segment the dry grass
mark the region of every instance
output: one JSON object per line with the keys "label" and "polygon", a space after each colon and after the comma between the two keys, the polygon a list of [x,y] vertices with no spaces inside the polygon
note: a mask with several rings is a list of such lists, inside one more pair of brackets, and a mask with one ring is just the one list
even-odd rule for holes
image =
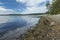
{"label": "dry grass", "polygon": [[[60,25],[56,23],[58,20],[60,20],[59,18],[60,16],[59,17],[57,16],[57,19],[55,18],[55,16],[41,17],[41,18],[38,24],[37,24],[37,26],[31,30],[29,30],[27,34],[21,36],[21,40],[60,40]],[[50,26],[50,24],[53,21],[57,24],[53,26]],[[55,20],[56,19],[56,20]]]}

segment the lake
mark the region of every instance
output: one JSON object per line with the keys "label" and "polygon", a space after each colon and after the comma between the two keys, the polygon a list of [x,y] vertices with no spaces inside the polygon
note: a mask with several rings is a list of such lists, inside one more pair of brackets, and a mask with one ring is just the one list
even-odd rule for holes
{"label": "lake", "polygon": [[[40,18],[40,16],[36,15],[30,16],[32,15],[28,16],[0,16],[0,39],[2,39],[2,40],[8,37],[9,38],[13,37],[17,37],[21,34],[25,33],[28,29],[33,28],[38,22]],[[12,35],[13,35],[13,36],[12,37]]]}

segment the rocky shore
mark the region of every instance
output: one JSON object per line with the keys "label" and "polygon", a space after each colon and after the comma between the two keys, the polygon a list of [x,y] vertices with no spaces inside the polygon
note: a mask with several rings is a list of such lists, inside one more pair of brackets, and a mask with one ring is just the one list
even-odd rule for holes
{"label": "rocky shore", "polygon": [[48,16],[42,16],[40,20],[39,21],[39,22],[36,26],[36,27],[30,30],[27,30],[29,31],[25,34],[20,36],[20,40],[60,40],[60,15],[50,15]]}

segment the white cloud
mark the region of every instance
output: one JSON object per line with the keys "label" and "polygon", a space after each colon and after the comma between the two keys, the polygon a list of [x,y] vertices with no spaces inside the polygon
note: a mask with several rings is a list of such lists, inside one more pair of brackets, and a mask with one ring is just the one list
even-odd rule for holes
{"label": "white cloud", "polygon": [[6,14],[14,12],[14,10],[10,9],[6,9],[5,7],[1,6],[0,7],[0,14]]}
{"label": "white cloud", "polygon": [[42,6],[44,7],[31,7],[27,8],[24,12],[21,13],[23,14],[34,13],[42,13],[43,11],[43,13],[47,11],[46,6]]}
{"label": "white cloud", "polygon": [[15,1],[25,3],[25,1],[27,6],[32,6],[45,1],[47,0],[17,0]]}
{"label": "white cloud", "polygon": [[51,4],[53,0],[15,0],[18,2],[26,3],[27,6],[33,6],[43,2],[50,1]]}
{"label": "white cloud", "polygon": [[23,2],[24,3],[28,1],[29,0],[15,0],[18,2]]}
{"label": "white cloud", "polygon": [[0,11],[15,11],[11,9],[6,9],[5,7],[1,6],[0,7]]}
{"label": "white cloud", "polygon": [[[26,8],[24,12],[22,12],[22,14],[27,13],[25,14],[32,13],[42,13],[43,11],[43,13],[47,11],[46,6],[38,7],[37,5],[43,2],[46,2],[48,0],[15,0],[18,2],[26,3],[27,7],[27,10]],[[28,6],[29,6],[30,7],[28,7]]]}
{"label": "white cloud", "polygon": [[53,1],[53,0],[49,0],[50,2],[51,5]]}

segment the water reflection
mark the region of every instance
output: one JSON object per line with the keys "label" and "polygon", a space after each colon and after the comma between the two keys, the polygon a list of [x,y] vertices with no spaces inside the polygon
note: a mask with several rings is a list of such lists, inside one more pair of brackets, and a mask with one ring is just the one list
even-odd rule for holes
{"label": "water reflection", "polygon": [[[5,37],[7,37],[6,34],[10,35],[10,32],[16,35],[15,33],[21,32],[19,34],[22,32],[23,34],[24,30],[28,29],[30,26],[33,26],[38,23],[38,21],[40,18],[38,18],[36,16],[35,17],[34,16],[0,16],[0,36],[2,36],[2,35]],[[13,30],[15,30],[13,31]],[[3,34],[5,34],[3,35]],[[19,31],[18,31],[19,30]],[[12,32],[11,31],[12,31]],[[4,35],[5,35],[5,36]]]}

